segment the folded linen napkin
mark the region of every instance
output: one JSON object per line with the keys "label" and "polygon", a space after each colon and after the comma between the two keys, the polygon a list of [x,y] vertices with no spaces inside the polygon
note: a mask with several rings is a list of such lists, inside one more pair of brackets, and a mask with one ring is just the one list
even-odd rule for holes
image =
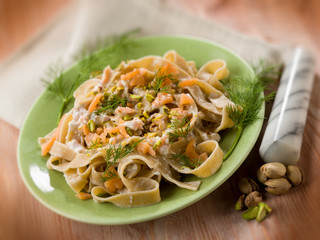
{"label": "folded linen napkin", "polygon": [[16,127],[20,128],[30,108],[44,89],[43,83],[38,79],[44,76],[44,72],[50,63],[60,61],[66,67],[72,64],[72,57],[80,48],[85,41],[91,41],[100,36],[106,36],[112,34],[119,34],[134,28],[142,28],[142,35],[181,34],[204,38],[220,43],[236,52],[250,62],[262,58],[280,64],[292,51],[292,46],[272,45],[252,37],[233,31],[208,20],[199,18],[168,5],[158,0],[81,0],[75,2],[68,7],[53,21],[46,26],[44,30],[37,35],[33,39],[0,65],[0,117]]}

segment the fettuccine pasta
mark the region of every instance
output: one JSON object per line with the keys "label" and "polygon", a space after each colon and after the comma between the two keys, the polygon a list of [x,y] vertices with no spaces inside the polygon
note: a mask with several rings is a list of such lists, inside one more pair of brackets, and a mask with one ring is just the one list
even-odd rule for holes
{"label": "fettuccine pasta", "polygon": [[214,174],[222,166],[223,153],[219,145],[220,136],[218,131],[233,127],[233,123],[226,114],[226,107],[234,104],[224,94],[220,80],[227,77],[229,73],[225,60],[214,60],[207,63],[198,71],[193,61],[187,61],[172,49],[163,56],[148,56],[135,60],[123,62],[114,70],[109,65],[97,76],[86,81],[74,92],[75,103],[73,108],[61,118],[59,126],[46,136],[39,139],[43,155],[50,155],[46,165],[50,169],[62,172],[67,183],[80,199],[92,199],[98,203],[110,202],[120,207],[134,207],[150,205],[161,201],[159,185],[163,179],[181,188],[196,191],[201,184],[200,180],[188,182],[181,180],[181,175],[192,174],[200,178],[205,178]]}

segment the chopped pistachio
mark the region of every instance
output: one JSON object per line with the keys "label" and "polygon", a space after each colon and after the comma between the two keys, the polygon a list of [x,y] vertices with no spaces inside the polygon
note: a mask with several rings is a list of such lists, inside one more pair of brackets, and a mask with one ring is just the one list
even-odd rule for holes
{"label": "chopped pistachio", "polygon": [[161,140],[159,140],[154,144],[153,148],[154,150],[158,148],[161,144],[162,143]]}
{"label": "chopped pistachio", "polygon": [[258,212],[256,218],[257,221],[260,222],[266,217],[267,213],[267,212],[263,204],[259,204],[258,207]]}
{"label": "chopped pistachio", "polygon": [[241,215],[243,219],[247,220],[251,220],[256,218],[257,216],[258,211],[259,207],[258,206],[254,206],[248,209],[243,213]]}
{"label": "chopped pistachio", "polygon": [[111,138],[112,137],[116,137],[117,135],[117,133],[110,133]]}
{"label": "chopped pistachio", "polygon": [[124,88],[125,87],[120,86],[116,87],[116,90],[119,91],[119,92],[124,90]]}
{"label": "chopped pistachio", "polygon": [[141,119],[144,123],[148,122],[146,120],[146,118],[142,117]]}
{"label": "chopped pistachio", "polygon": [[270,207],[265,203],[264,202],[260,202],[258,205],[258,212],[256,218],[257,221],[260,222],[267,216],[267,213],[272,211]]}
{"label": "chopped pistachio", "polygon": [[112,92],[114,92],[116,90],[116,86],[114,86],[109,90]]}
{"label": "chopped pistachio", "polygon": [[126,128],[126,132],[127,132],[129,136],[133,136],[134,135],[133,130],[127,127]]}
{"label": "chopped pistachio", "polygon": [[147,101],[152,102],[154,98],[151,94],[147,94],[145,95],[147,100]]}
{"label": "chopped pistachio", "polygon": [[178,110],[171,110],[170,113],[172,116],[178,116],[180,114],[176,111]]}
{"label": "chopped pistachio", "polygon": [[[130,98],[136,100],[141,100],[142,98],[142,96],[133,94],[132,95],[131,93]],[[140,102],[140,104],[141,104],[141,103]]]}
{"label": "chopped pistachio", "polygon": [[91,119],[90,119],[87,124],[87,126],[90,131],[91,132],[95,132],[95,122]]}
{"label": "chopped pistachio", "polygon": [[149,118],[149,114],[145,111],[144,110],[143,115],[146,119]]}
{"label": "chopped pistachio", "polygon": [[163,118],[163,115],[159,115],[159,116],[152,119],[152,123],[153,122],[162,118]]}
{"label": "chopped pistachio", "polygon": [[154,137],[158,134],[155,132],[149,132],[151,133],[147,133],[146,136],[147,137]]}
{"label": "chopped pistachio", "polygon": [[163,105],[165,106],[162,106],[163,112],[167,115],[169,115],[170,110],[167,106]]}
{"label": "chopped pistachio", "polygon": [[124,121],[128,121],[133,119],[133,117],[128,115],[125,115],[123,118]]}
{"label": "chopped pistachio", "polygon": [[140,101],[136,106],[139,111],[142,107],[142,103]]}

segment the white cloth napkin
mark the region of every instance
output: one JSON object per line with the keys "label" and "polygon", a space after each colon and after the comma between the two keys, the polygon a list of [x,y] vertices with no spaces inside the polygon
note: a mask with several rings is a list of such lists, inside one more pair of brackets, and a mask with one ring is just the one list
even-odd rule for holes
{"label": "white cloth napkin", "polygon": [[221,26],[211,21],[199,18],[175,8],[158,0],[80,0],[73,3],[66,9],[40,33],[3,63],[0,64],[0,117],[16,127],[20,128],[30,108],[45,88],[40,80],[49,64],[60,60],[65,67],[72,63],[72,57],[85,41],[93,40],[100,36],[106,36],[112,34],[119,34],[137,27],[142,28],[142,35],[181,34],[204,38],[221,43],[233,50],[250,62],[262,58],[278,63],[283,61],[285,57],[289,55],[292,50],[292,46],[284,45],[272,45],[252,37],[241,34]]}

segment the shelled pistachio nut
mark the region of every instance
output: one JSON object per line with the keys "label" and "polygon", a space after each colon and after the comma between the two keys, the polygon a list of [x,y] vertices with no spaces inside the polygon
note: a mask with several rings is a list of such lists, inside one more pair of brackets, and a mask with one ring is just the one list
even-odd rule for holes
{"label": "shelled pistachio nut", "polygon": [[256,218],[258,211],[258,206],[254,206],[248,209],[244,212],[241,215],[243,219],[247,220],[251,220]]}
{"label": "shelled pistachio nut", "polygon": [[261,201],[258,205],[251,207],[248,209],[243,213],[242,214],[242,218],[246,219],[247,220],[251,220],[255,218],[258,222],[261,222],[267,215],[268,212],[269,214],[272,210],[266,203],[262,202]]}
{"label": "shelled pistachio nut", "polygon": [[257,171],[257,178],[260,183],[264,184],[268,179],[266,174],[262,172],[261,173],[260,167]]}
{"label": "shelled pistachio nut", "polygon": [[264,202],[260,202],[258,205],[258,211],[256,216],[256,220],[259,222],[261,222],[267,215],[267,213],[270,213],[272,211],[270,207],[265,203]]}
{"label": "shelled pistachio nut", "polygon": [[244,201],[245,206],[248,208],[249,208],[256,205],[262,201],[262,194],[256,191],[254,191],[252,192],[246,196],[245,200]]}
{"label": "shelled pistachio nut", "polygon": [[245,194],[248,194],[254,191],[258,191],[259,189],[259,188],[256,182],[250,178],[246,177],[247,178],[243,178],[239,181],[238,186],[240,191]]}
{"label": "shelled pistachio nut", "polygon": [[274,179],[271,179],[265,182],[265,184],[267,187],[265,189],[266,191],[273,194],[280,195],[287,193],[291,187],[291,185],[287,179],[285,178],[278,178]]}
{"label": "shelled pistachio nut", "polygon": [[245,194],[242,194],[237,201],[235,205],[235,210],[239,211],[243,209],[245,206],[244,202],[245,196]]}
{"label": "shelled pistachio nut", "polygon": [[282,163],[276,162],[271,162],[273,163],[268,163],[261,166],[260,171],[265,174],[268,178],[279,178],[285,176],[286,172],[286,167]]}
{"label": "shelled pistachio nut", "polygon": [[291,183],[295,186],[296,186],[302,183],[303,181],[303,174],[300,168],[294,165],[291,165],[287,166],[287,171],[286,176]]}

